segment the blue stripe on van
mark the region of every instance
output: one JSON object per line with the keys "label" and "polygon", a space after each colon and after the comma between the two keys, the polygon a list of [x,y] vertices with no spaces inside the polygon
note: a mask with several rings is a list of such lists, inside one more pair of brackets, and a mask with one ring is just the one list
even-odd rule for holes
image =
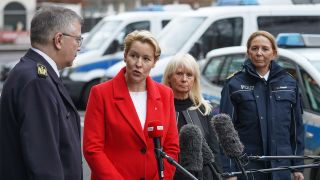
{"label": "blue stripe on van", "polygon": [[160,75],[156,76],[152,76],[152,79],[160,83],[161,83],[163,75]]}
{"label": "blue stripe on van", "polygon": [[97,69],[106,69],[110,67],[121,60],[122,59],[115,58],[113,59],[105,59],[101,61],[88,64],[83,65],[78,67],[73,70],[76,72],[86,72]]}
{"label": "blue stripe on van", "polygon": [[320,127],[312,126],[314,125],[304,124],[305,130],[306,133],[310,133],[314,135],[313,136],[312,138],[305,138],[305,149],[312,150],[312,151],[317,150],[320,146]]}

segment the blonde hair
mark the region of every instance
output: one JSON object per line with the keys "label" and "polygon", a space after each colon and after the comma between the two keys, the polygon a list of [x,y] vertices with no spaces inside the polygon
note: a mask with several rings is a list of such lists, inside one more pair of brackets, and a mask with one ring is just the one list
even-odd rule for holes
{"label": "blonde hair", "polygon": [[146,30],[136,30],[128,34],[124,40],[124,56],[126,57],[127,54],[131,46],[134,41],[139,41],[145,43],[145,42],[153,46],[155,54],[154,53],[155,60],[156,62],[159,58],[161,53],[161,49],[156,39],[152,33]]}
{"label": "blonde hair", "polygon": [[202,114],[206,115],[210,114],[212,109],[212,106],[202,97],[200,87],[200,71],[198,63],[196,61],[192,55],[188,54],[176,54],[170,61],[166,67],[162,80],[162,83],[167,86],[171,88],[172,88],[170,81],[171,76],[175,73],[178,68],[182,67],[186,69],[191,71],[194,77],[194,84],[192,88],[189,93],[189,98],[191,99],[195,106],[190,108],[193,109],[198,109],[202,104],[205,110],[206,111]]}

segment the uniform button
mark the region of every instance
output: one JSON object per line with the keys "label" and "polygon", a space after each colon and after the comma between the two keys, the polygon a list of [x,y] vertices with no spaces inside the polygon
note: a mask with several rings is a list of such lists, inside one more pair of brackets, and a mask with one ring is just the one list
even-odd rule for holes
{"label": "uniform button", "polygon": [[70,115],[70,113],[69,111],[66,115],[67,120],[68,119]]}
{"label": "uniform button", "polygon": [[144,154],[146,153],[146,149],[145,148],[141,148],[140,151],[143,155]]}
{"label": "uniform button", "polygon": [[270,96],[270,100],[272,98],[271,94]]}
{"label": "uniform button", "polygon": [[259,98],[258,94],[256,97],[257,98]]}
{"label": "uniform button", "polygon": [[143,177],[141,177],[140,180],[145,180],[145,178]]}
{"label": "uniform button", "polygon": [[262,120],[263,118],[261,115],[260,119]]}

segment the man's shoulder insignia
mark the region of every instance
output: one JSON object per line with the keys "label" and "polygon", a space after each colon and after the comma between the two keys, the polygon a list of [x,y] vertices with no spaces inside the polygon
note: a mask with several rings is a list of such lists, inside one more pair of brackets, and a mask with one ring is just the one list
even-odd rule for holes
{"label": "man's shoulder insignia", "polygon": [[38,76],[42,78],[46,78],[48,75],[46,66],[45,66],[42,64],[38,63],[37,66],[37,72]]}

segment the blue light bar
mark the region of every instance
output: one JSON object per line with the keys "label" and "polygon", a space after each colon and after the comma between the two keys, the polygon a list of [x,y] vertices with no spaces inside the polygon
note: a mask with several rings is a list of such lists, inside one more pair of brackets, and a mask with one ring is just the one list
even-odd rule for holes
{"label": "blue light bar", "polygon": [[276,40],[278,46],[281,47],[305,47],[305,44],[302,35],[298,33],[279,33]]}

